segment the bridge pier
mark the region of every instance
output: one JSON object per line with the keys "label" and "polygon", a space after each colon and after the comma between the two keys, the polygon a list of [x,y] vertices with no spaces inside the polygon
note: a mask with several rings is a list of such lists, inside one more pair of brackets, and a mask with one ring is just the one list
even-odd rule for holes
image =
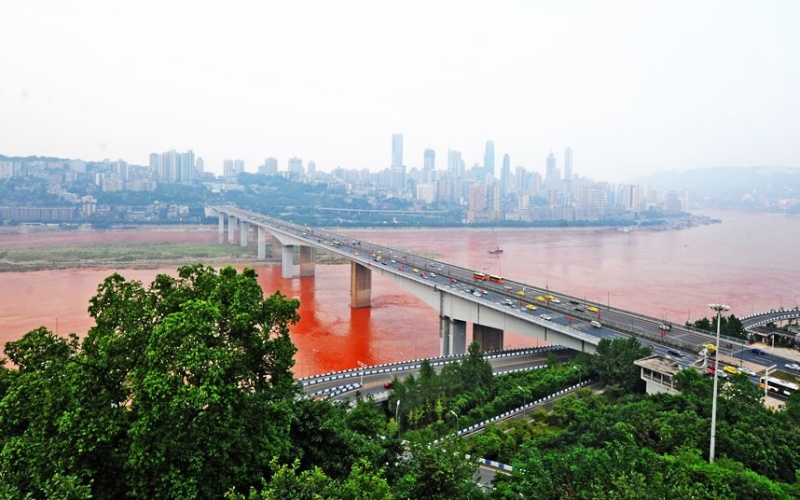
{"label": "bridge pier", "polygon": [[372,271],[368,268],[356,262],[351,262],[351,285],[350,289],[351,295],[351,308],[371,307],[371,283]]}
{"label": "bridge pier", "polygon": [[281,249],[282,261],[282,272],[281,277],[288,279],[293,278],[294,272],[294,247],[291,245],[283,245]]}
{"label": "bridge pier", "polygon": [[473,324],[473,341],[477,342],[481,347],[482,352],[499,350],[503,349],[504,343],[504,333],[502,329],[495,328],[483,325]]}
{"label": "bridge pier", "polygon": [[240,221],[240,247],[246,247],[248,243],[249,229],[249,223],[245,221]]}
{"label": "bridge pier", "polygon": [[300,246],[300,276],[302,277],[315,275],[315,248],[310,246]]}
{"label": "bridge pier", "polygon": [[224,234],[225,230],[225,220],[226,216],[223,212],[218,212],[218,243],[221,244],[224,242],[225,236]]}
{"label": "bridge pier", "polygon": [[458,320],[444,316],[440,316],[440,355],[444,356],[464,354],[466,351],[466,321]]}
{"label": "bridge pier", "polygon": [[232,215],[228,215],[228,244],[234,244],[234,237],[236,225],[236,217]]}
{"label": "bridge pier", "polygon": [[266,241],[267,233],[266,229],[260,226],[257,226],[257,256],[258,260],[266,260]]}

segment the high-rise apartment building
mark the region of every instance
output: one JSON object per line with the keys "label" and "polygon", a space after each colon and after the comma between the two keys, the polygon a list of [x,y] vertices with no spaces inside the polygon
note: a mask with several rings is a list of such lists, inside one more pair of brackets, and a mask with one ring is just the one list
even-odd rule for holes
{"label": "high-rise apartment building", "polygon": [[259,174],[268,175],[277,175],[278,171],[278,159],[271,157],[265,159],[264,164],[260,166],[258,170]]}
{"label": "high-rise apartment building", "polygon": [[223,176],[226,183],[234,184],[237,183],[238,178],[239,174],[244,172],[244,161],[239,159],[233,160],[228,159],[223,161]]}
{"label": "high-rise apartment building", "polygon": [[423,161],[423,169],[421,174],[421,178],[422,182],[426,183],[430,182],[434,180],[435,162],[435,151],[429,148],[424,150]]}
{"label": "high-rise apartment building", "polygon": [[465,167],[464,162],[462,158],[461,152],[458,151],[448,150],[448,172],[451,177],[459,178],[463,177],[465,171]]}
{"label": "high-rise apartment building", "polygon": [[303,161],[299,158],[294,157],[288,160],[288,173],[290,178],[299,178],[303,177],[304,173]]}

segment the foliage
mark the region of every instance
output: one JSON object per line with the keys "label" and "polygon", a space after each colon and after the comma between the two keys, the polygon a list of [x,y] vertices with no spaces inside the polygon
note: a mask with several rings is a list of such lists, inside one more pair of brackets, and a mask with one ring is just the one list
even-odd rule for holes
{"label": "foliage", "polygon": [[160,274],[148,289],[115,273],[99,285],[97,295],[91,299],[89,311],[96,323],[81,344],[75,335],[66,340],[41,327],[6,345],[6,354],[18,369],[4,369],[3,380],[10,382],[0,401],[0,464],[4,484],[41,497],[66,486],[77,492],[89,487],[93,496],[104,498],[127,496],[174,498],[219,497],[232,486],[253,486],[268,472],[272,457],[288,457],[292,450],[288,437],[293,400],[297,392],[291,371],[295,349],[289,337],[289,325],[296,321],[298,303],[277,293],[265,299],[252,269],[239,273],[231,267],[217,271],[199,265],[180,268],[176,278]]}
{"label": "foliage", "polygon": [[644,346],[634,337],[628,337],[623,339],[601,339],[596,349],[596,355],[592,358],[591,367],[608,389],[621,393],[638,392],[644,392],[644,384],[640,377],[640,368],[632,362],[650,355],[651,351],[650,347]]}
{"label": "foliage", "polygon": [[[725,337],[736,338],[743,340],[748,340],[748,335],[741,321],[732,313],[729,317],[721,316],[720,327],[720,335]],[[692,324],[695,327],[715,334],[717,330],[717,316],[714,316],[710,319],[705,317],[697,320]]]}

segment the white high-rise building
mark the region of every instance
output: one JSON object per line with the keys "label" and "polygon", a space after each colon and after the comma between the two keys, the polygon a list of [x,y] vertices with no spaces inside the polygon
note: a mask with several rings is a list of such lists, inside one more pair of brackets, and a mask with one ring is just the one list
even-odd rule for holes
{"label": "white high-rise building", "polygon": [[403,166],[403,134],[392,134],[392,161],[391,165],[394,169],[394,167],[399,167]]}

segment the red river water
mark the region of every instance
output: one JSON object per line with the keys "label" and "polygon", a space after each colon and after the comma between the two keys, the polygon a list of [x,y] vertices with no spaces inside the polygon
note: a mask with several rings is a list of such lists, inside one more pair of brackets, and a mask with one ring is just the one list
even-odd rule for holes
{"label": "red river water", "polygon": [[[599,229],[501,229],[467,230],[457,229],[413,230],[397,228],[336,231],[349,236],[421,254],[456,265],[483,271],[595,302],[631,310],[679,323],[711,315],[707,306],[711,302],[727,303],[738,317],[770,309],[800,306],[798,251],[800,247],[800,217],[732,212],[707,213],[724,223],[672,231],[619,231]],[[297,349],[295,372],[298,376],[356,367],[359,361],[372,364],[438,354],[438,313],[402,289],[374,274],[371,308],[353,309],[349,307],[349,265],[317,265],[315,277],[283,279],[279,267],[257,266],[259,281],[267,294],[276,290],[299,299],[301,320],[291,331]],[[43,325],[62,334],[73,332],[83,335],[93,324],[87,312],[89,301],[104,278],[116,271],[128,279],[149,284],[157,273],[175,274],[175,268],[140,270],[105,268],[0,273],[0,344],[20,337],[28,331]],[[99,232],[62,232],[0,235],[0,249],[70,242],[88,244],[112,241],[172,241],[217,242],[216,225],[202,230]],[[505,346],[535,345],[537,340],[507,331]],[[496,246],[505,250],[500,256],[487,253]]]}

